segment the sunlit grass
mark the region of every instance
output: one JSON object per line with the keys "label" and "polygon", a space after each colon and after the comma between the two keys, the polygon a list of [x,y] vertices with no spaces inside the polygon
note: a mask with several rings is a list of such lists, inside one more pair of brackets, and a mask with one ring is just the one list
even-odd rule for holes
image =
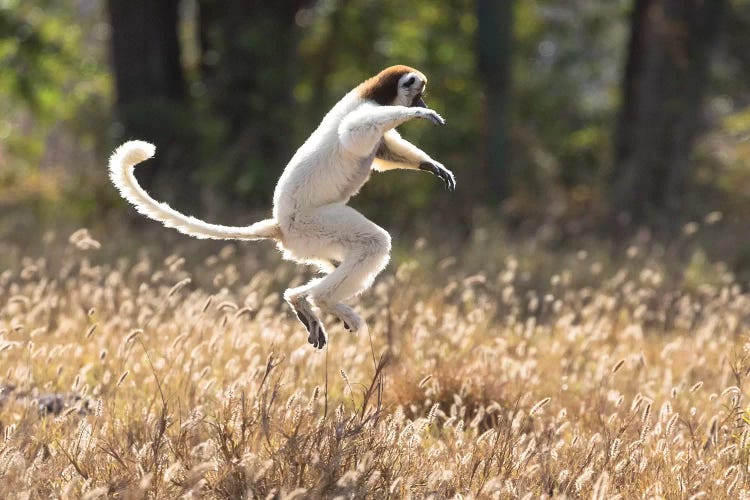
{"label": "sunlit grass", "polygon": [[[329,320],[330,343],[322,353],[308,346],[304,332],[280,297],[285,286],[306,278],[296,268],[276,261],[267,247],[226,246],[207,258],[143,252],[138,259],[110,258],[123,243],[81,231],[65,242],[49,241],[56,251],[26,256],[0,275],[0,496],[120,498],[344,496],[348,498],[455,497],[538,498],[542,496],[708,498],[747,496],[750,428],[744,399],[750,356],[744,344],[750,324],[750,296],[720,268],[705,282],[676,280],[668,275],[676,264],[635,246],[619,265],[604,261],[590,251],[580,251],[547,264],[557,272],[549,276],[530,273],[523,262],[547,257],[506,247],[498,258],[492,239],[469,245],[463,254],[411,260],[400,256],[356,306],[368,322],[370,333],[354,336]],[[57,397],[63,410],[56,414],[39,411],[45,395]],[[468,273],[484,261],[490,271]]]}

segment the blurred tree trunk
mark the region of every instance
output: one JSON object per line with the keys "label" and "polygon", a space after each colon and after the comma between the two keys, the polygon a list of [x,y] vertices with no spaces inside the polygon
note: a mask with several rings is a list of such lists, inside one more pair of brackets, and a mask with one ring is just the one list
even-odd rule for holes
{"label": "blurred tree trunk", "polygon": [[623,84],[623,103],[615,140],[616,149],[612,182],[612,214],[614,219],[642,224],[655,215],[675,215],[679,209],[686,178],[689,172],[691,153],[701,117],[701,106],[705,91],[711,49],[717,37],[721,17],[727,0],[636,0],[632,11],[630,40]]}
{"label": "blurred tree trunk", "polygon": [[[345,42],[350,46],[350,41],[343,38],[347,33],[342,27],[346,11],[350,4],[350,0],[341,0],[337,8],[331,14],[328,32],[319,52],[316,56],[319,62],[314,70],[312,87],[314,92],[311,109],[314,120],[320,120],[331,107],[328,88],[328,81],[336,66],[337,54],[340,50],[340,43]],[[370,28],[377,23],[371,23]]]}
{"label": "blurred tree trunk", "polygon": [[178,34],[178,10],[179,0],[107,0],[111,26],[111,57],[115,79],[117,97],[116,102],[118,116],[124,128],[123,137],[127,139],[135,138],[147,140],[156,144],[159,152],[152,168],[138,170],[138,177],[147,186],[152,184],[155,176],[169,176],[173,185],[186,176],[171,175],[184,158],[179,138],[186,94],[185,81],[181,64]]}
{"label": "blurred tree trunk", "polygon": [[484,157],[482,168],[483,172],[478,177],[482,182],[476,187],[492,201],[500,200],[508,195],[510,175],[509,162],[510,157],[508,135],[509,109],[511,86],[511,64],[513,17],[513,2],[509,0],[500,1],[494,0],[476,0],[476,7],[478,22],[477,40],[478,50],[478,69],[484,85],[485,96]]}
{"label": "blurred tree trunk", "polygon": [[201,75],[213,110],[223,121],[224,129],[221,140],[226,146],[215,170],[216,176],[213,180],[236,194],[261,193],[267,194],[291,155],[294,145],[291,140],[295,117],[289,114],[293,109],[293,86],[299,73],[295,66],[298,31],[294,18],[306,2],[302,0],[199,0],[199,28],[202,51]]}
{"label": "blurred tree trunk", "polygon": [[112,29],[112,51],[117,89],[118,103],[127,103],[140,99],[160,96],[179,101],[185,96],[184,79],[180,62],[180,51],[177,30],[179,0],[162,0],[155,2],[148,0],[109,0],[108,4]]}

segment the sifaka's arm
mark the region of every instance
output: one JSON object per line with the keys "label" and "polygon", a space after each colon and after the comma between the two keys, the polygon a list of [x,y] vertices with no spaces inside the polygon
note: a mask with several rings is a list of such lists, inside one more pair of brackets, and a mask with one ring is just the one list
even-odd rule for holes
{"label": "sifaka's arm", "polygon": [[445,182],[447,189],[453,191],[456,185],[455,177],[451,171],[446,168],[439,162],[433,159],[426,153],[401,137],[397,130],[389,130],[384,134],[383,139],[377,151],[373,165],[373,169],[377,171],[384,171],[396,169],[417,169],[431,172]]}
{"label": "sifaka's arm", "polygon": [[414,118],[420,118],[428,120],[437,125],[445,124],[443,118],[433,110],[419,107],[362,105],[343,119],[338,129],[339,140],[345,149],[353,153],[366,157],[376,146],[386,132]]}

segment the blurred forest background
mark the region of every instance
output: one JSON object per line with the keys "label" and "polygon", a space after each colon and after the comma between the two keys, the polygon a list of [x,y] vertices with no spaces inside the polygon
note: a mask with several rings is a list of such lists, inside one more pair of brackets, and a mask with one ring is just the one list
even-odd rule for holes
{"label": "blurred forest background", "polygon": [[683,238],[701,228],[695,245],[740,273],[750,271],[750,247],[744,244],[750,210],[750,0],[545,0],[513,1],[461,0],[403,2],[395,0],[107,0],[0,0],[0,238],[38,239],[44,227],[109,223],[149,224],[124,205],[106,178],[106,160],[113,147],[130,138],[144,139],[157,144],[157,158],[137,171],[140,180],[154,196],[188,213],[217,222],[243,224],[269,211],[274,184],[289,158],[330,107],[353,86],[386,66],[403,63],[421,69],[429,77],[427,103],[449,120],[443,129],[408,123],[402,132],[456,173],[459,190],[449,195],[435,178],[407,171],[375,176],[353,204],[393,231],[412,231],[422,223],[428,238],[445,231],[467,238],[479,226],[516,238],[533,237],[544,246],[579,245],[582,237],[601,242]]}

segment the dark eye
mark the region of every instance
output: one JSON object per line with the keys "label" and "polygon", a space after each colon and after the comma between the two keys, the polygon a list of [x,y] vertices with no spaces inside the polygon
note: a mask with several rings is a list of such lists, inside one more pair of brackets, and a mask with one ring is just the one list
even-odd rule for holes
{"label": "dark eye", "polygon": [[405,82],[404,82],[402,86],[405,87],[409,87],[415,82],[415,78],[416,77],[412,76]]}

